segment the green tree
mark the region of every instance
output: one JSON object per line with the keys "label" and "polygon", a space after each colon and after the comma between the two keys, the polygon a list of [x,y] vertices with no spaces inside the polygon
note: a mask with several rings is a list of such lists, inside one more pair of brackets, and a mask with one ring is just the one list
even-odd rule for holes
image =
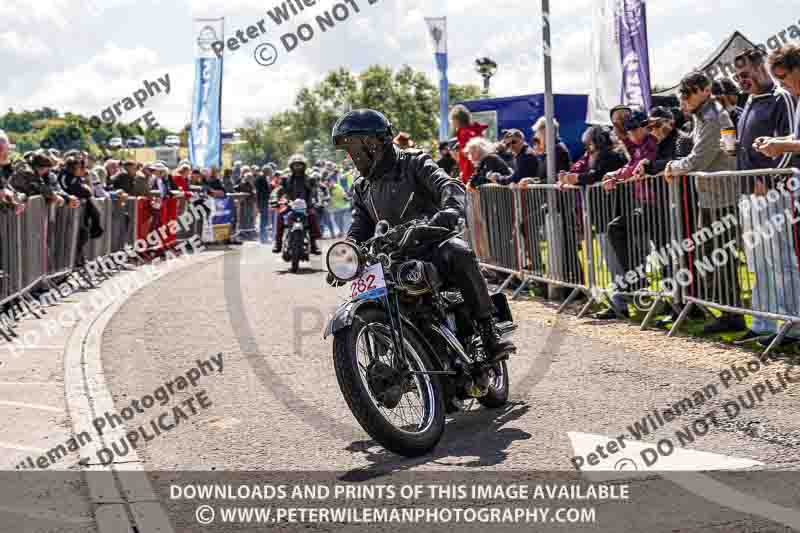
{"label": "green tree", "polygon": [[449,84],[448,90],[449,102],[451,106],[458,102],[479,99],[483,98],[482,90],[478,85],[470,84],[465,85]]}

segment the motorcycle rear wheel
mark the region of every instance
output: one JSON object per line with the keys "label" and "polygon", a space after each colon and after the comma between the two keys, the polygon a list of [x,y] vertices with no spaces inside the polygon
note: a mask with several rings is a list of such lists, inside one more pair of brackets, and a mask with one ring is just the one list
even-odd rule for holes
{"label": "motorcycle rear wheel", "polygon": [[485,407],[490,408],[498,408],[503,406],[508,402],[509,392],[509,379],[506,361],[502,361],[494,365],[493,374],[490,379],[489,391],[485,396],[478,398],[478,402]]}
{"label": "motorcycle rear wheel", "polygon": [[[367,370],[359,360],[359,341],[372,335],[374,348],[377,328],[384,328],[389,336],[388,318],[382,309],[368,308],[359,311],[352,325],[336,333],[333,344],[334,365],[340,389],[351,411],[363,429],[376,441],[388,450],[406,457],[415,457],[426,454],[436,446],[441,438],[445,427],[444,391],[438,376],[434,374],[416,374],[411,377],[416,387],[416,395],[423,403],[423,419],[415,427],[411,424],[402,428],[391,421],[386,413],[400,408],[405,409],[404,400],[413,412],[413,406],[407,396],[414,391],[405,392],[394,410],[380,405],[371,391],[364,376]],[[409,329],[404,329],[405,350],[411,370],[429,371],[434,369],[424,346]]]}

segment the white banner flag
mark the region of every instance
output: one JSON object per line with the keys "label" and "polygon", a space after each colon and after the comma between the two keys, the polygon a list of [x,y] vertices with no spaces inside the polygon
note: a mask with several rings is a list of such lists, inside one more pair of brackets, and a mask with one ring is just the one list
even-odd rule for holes
{"label": "white banner flag", "polygon": [[433,44],[435,54],[447,54],[446,17],[441,17],[439,18],[425,18]]}
{"label": "white banner flag", "polygon": [[603,124],[610,125],[610,109],[621,103],[622,70],[621,66],[619,38],[616,27],[616,18],[617,0],[596,0],[593,2],[591,48],[591,64],[590,68],[591,86],[588,100],[587,117],[586,122],[592,124]]}

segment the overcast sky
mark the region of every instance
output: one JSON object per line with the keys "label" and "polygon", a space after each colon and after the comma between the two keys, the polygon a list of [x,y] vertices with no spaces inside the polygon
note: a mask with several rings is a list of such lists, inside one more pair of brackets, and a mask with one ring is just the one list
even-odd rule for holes
{"label": "overcast sky", "polygon": [[[0,109],[30,109],[48,106],[93,116],[139,89],[144,81],[170,75],[171,93],[157,95],[123,117],[130,121],[150,110],[163,125],[177,129],[189,121],[192,89],[194,83],[192,17],[225,16],[227,36],[265,18],[266,33],[226,54],[222,117],[225,128],[240,126],[245,117],[266,117],[291,105],[298,88],[318,81],[330,70],[343,65],[357,71],[373,63],[398,67],[405,63],[428,73],[434,84],[438,78],[424,18],[428,16],[448,16],[449,76],[453,83],[481,83],[472,66],[475,58],[487,55],[499,63],[498,73],[492,81],[493,94],[501,96],[539,92],[542,88],[540,12],[537,0],[347,0],[361,10],[325,32],[320,32],[287,54],[279,37],[341,1],[321,0],[290,22],[277,26],[266,13],[281,1],[273,0],[0,0]],[[718,44],[737,28],[755,42],[764,42],[770,36],[800,21],[800,0],[761,0],[756,3],[740,0],[651,0],[648,4],[648,25],[653,83],[671,85],[715,50]],[[554,90],[564,93],[585,93],[589,85],[588,69],[591,0],[553,1]],[[274,43],[280,55],[272,67],[258,66],[252,54],[261,42]]]}

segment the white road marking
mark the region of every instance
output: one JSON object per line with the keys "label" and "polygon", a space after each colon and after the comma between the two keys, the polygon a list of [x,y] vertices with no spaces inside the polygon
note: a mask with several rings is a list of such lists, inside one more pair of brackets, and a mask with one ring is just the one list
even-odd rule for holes
{"label": "white road marking", "polygon": [[65,411],[61,408],[58,408],[44,405],[10,401],[0,400],[0,406],[20,407],[40,410],[58,413],[62,413]]}
{"label": "white road marking", "polygon": [[0,448],[10,449],[19,451],[28,452],[40,453],[44,453],[48,450],[39,448],[19,445],[11,443],[3,442],[0,441]]}
{"label": "white road marking", "polygon": [[[657,450],[657,443],[623,439],[625,448],[621,449],[616,438],[593,434],[577,432],[568,432],[575,454],[587,458],[589,454],[593,454],[592,465],[587,459],[581,467],[581,472],[592,471],[685,471],[728,470],[749,468],[765,465],[760,461],[707,452],[678,448],[665,455],[659,454]],[[603,458],[596,452],[598,446],[602,448],[607,446],[609,442],[617,443],[612,448],[619,450]]]}
{"label": "white road marking", "polygon": [[0,386],[60,386],[64,384],[62,382],[52,382],[0,382]]}
{"label": "white road marking", "polygon": [[[161,270],[135,291],[115,300],[92,317],[79,323],[68,339],[64,362],[66,399],[74,434],[92,426],[92,419],[105,412],[116,412],[115,405],[105,381],[101,355],[101,348],[103,332],[115,314],[133,294],[164,276],[181,268],[209,261],[224,253],[220,252],[213,254],[204,254],[205,260],[180,260]],[[126,464],[90,465],[84,469],[88,472],[125,472],[124,476],[116,475],[118,485],[112,478],[87,476],[90,497],[93,503],[104,503],[96,517],[98,530],[102,533],[113,533],[130,530],[127,519],[126,504],[113,502],[127,501],[139,531],[157,531],[161,533],[174,533],[167,515],[159,502],[136,451],[132,449],[126,457]],[[126,436],[123,424],[102,434],[81,449],[81,457],[97,457],[97,451]],[[124,499],[119,486],[125,494]]]}

